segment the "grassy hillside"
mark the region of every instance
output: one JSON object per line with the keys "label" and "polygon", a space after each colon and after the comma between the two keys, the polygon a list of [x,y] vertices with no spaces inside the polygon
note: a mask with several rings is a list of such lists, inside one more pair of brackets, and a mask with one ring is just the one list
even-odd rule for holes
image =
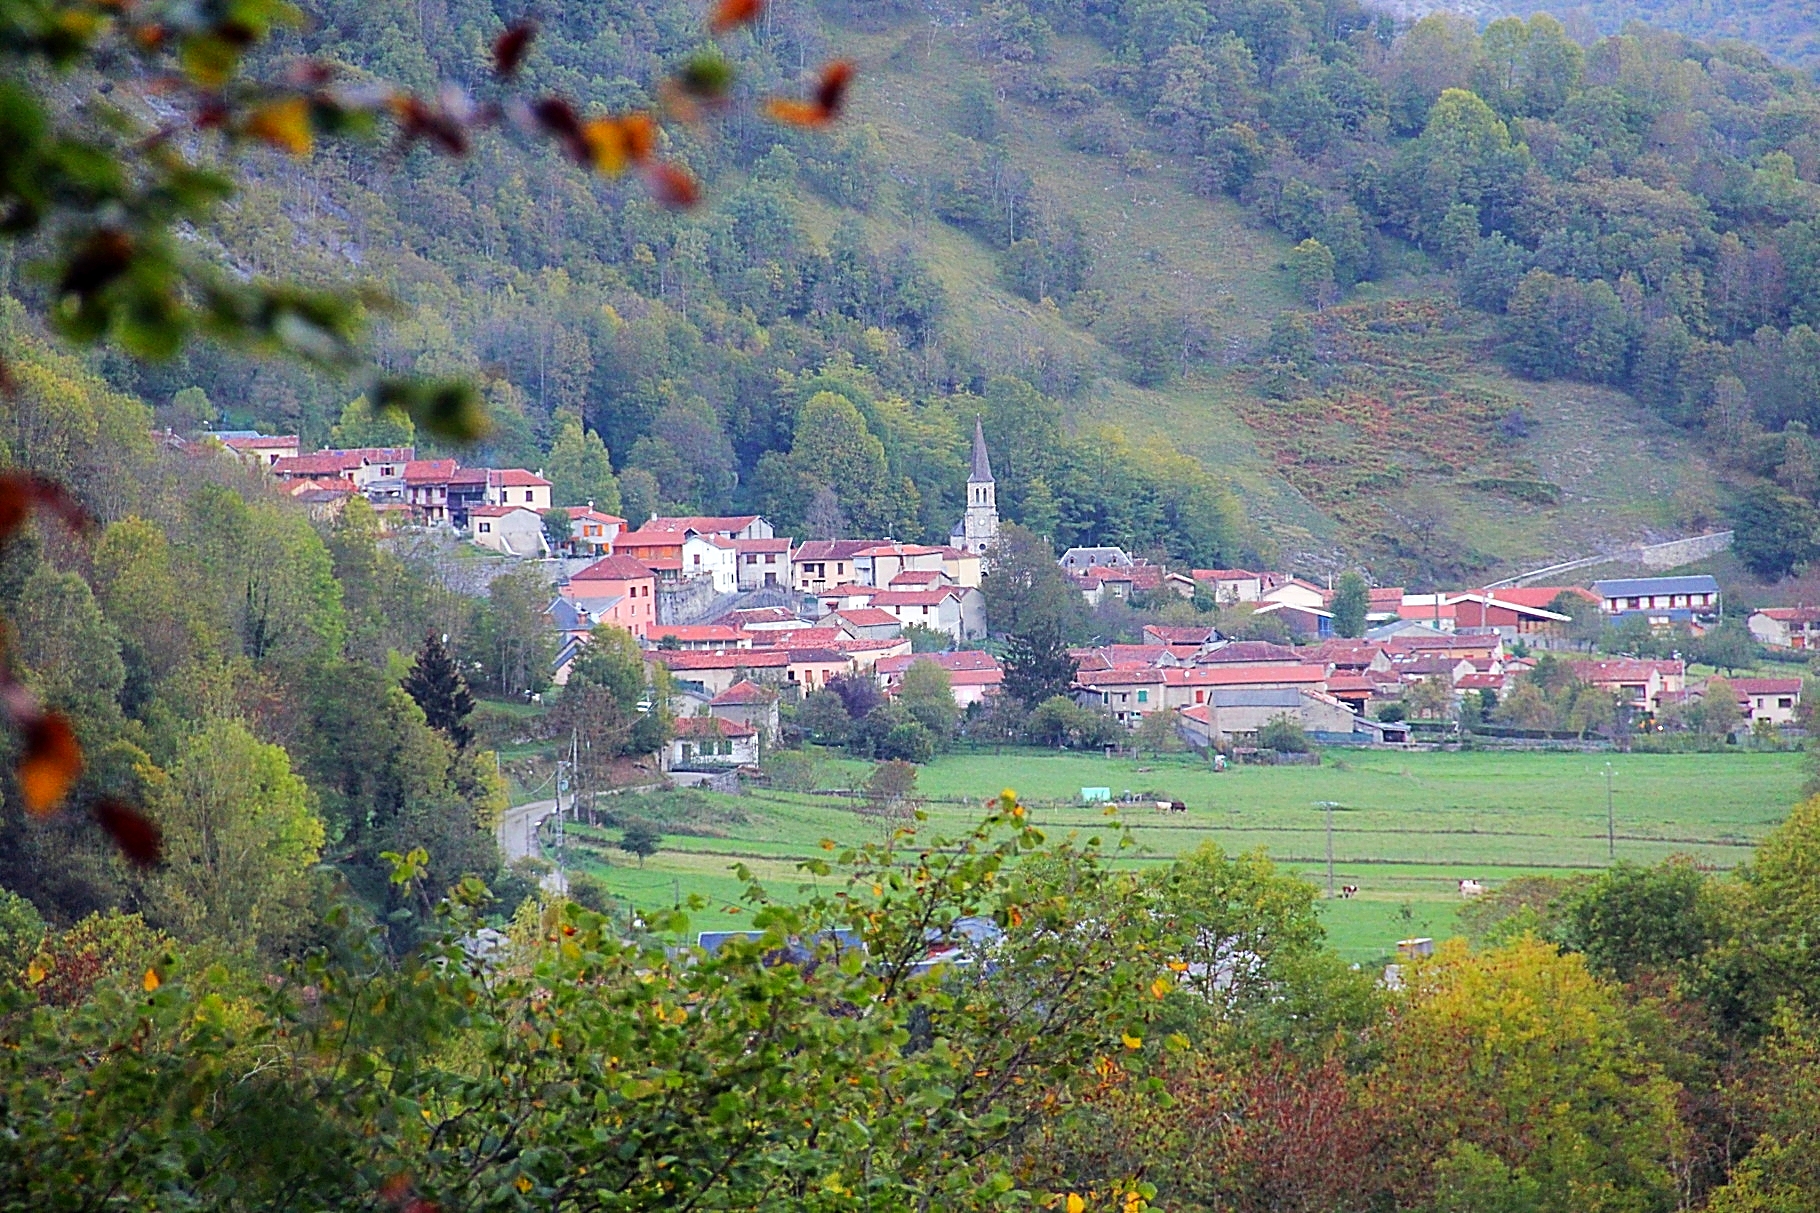
{"label": "grassy hillside", "polygon": [[[1364,286],[1326,325],[1339,332],[1373,328],[1381,316],[1414,310],[1432,315],[1421,332],[1372,332],[1371,349],[1352,341],[1322,369],[1345,386],[1288,404],[1267,392],[1253,366],[1278,315],[1300,309],[1283,266],[1290,243],[1230,199],[1197,194],[1185,163],[1149,146],[1142,126],[1121,109],[1122,156],[1077,151],[1054,109],[995,94],[996,147],[1032,182],[1032,195],[1072,212],[1090,235],[1095,260],[1088,289],[1107,310],[1153,293],[1184,302],[1195,317],[1197,353],[1179,377],[1154,387],[1135,384],[1131,363],[1099,335],[1089,308],[1030,302],[1008,290],[992,243],[930,214],[920,202],[952,145],[957,96],[994,87],[977,49],[976,21],[941,28],[842,29],[836,39],[863,65],[853,118],[878,127],[899,192],[868,221],[879,238],[920,240],[949,301],[941,338],[986,363],[1066,384],[1066,412],[1077,427],[1113,423],[1134,437],[1157,436],[1231,478],[1252,516],[1289,562],[1320,568],[1363,557],[1387,576],[1457,575],[1523,567],[1649,535],[1676,533],[1687,523],[1690,496],[1711,495],[1711,472],[1685,436],[1616,391],[1563,382],[1539,384],[1508,376],[1492,358],[1490,319],[1451,304],[1449,284],[1421,253],[1405,246],[1390,251],[1401,271]],[[1112,56],[1092,38],[1058,37],[1050,70],[1083,85],[1112,66]],[[1383,424],[1362,426],[1354,414],[1364,400]]]}

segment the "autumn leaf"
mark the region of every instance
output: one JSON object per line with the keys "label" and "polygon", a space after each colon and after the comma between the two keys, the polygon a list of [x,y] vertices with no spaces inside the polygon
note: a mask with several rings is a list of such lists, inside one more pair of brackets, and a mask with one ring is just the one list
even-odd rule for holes
{"label": "autumn leaf", "polygon": [[520,1175],[515,1182],[515,1186],[520,1193],[526,1193],[530,1191],[533,1186],[532,1181],[526,1176]]}
{"label": "autumn leaf", "polygon": [[286,97],[259,107],[252,112],[246,124],[246,134],[299,157],[307,156],[313,149],[314,139],[308,102],[301,97]]}
{"label": "autumn leaf", "polygon": [[1078,1194],[1072,1192],[1067,1195],[1065,1205],[1066,1213],[1084,1213],[1085,1205],[1084,1199]]}
{"label": "autumn leaf", "polygon": [[763,0],[720,0],[709,19],[709,32],[718,35],[754,21],[763,13]]}
{"label": "autumn leaf", "polygon": [[618,116],[609,116],[590,120],[579,125],[579,137],[586,152],[585,161],[598,171],[608,176],[616,176],[624,172],[629,165],[642,163],[650,158],[656,146],[656,124],[649,114],[634,113]]}
{"label": "autumn leaf", "polygon": [[668,209],[684,209],[694,206],[700,199],[700,188],[693,176],[679,166],[667,163],[652,165],[647,171],[647,185],[657,202]]}
{"label": "autumn leaf", "polygon": [[1160,1000],[1167,996],[1171,987],[1170,983],[1167,979],[1159,977],[1152,984],[1150,988],[1153,997]]}
{"label": "autumn leaf", "polygon": [[142,987],[146,993],[154,992],[161,986],[161,980],[154,968],[148,968],[145,972],[142,979]]}
{"label": "autumn leaf", "polygon": [[516,73],[536,33],[536,26],[534,22],[524,21],[508,27],[495,41],[493,46],[494,70],[501,78],[509,78]]}
{"label": "autumn leaf", "polygon": [[1127,1033],[1121,1036],[1122,1042],[1127,1049],[1135,1050],[1141,1048],[1143,1044],[1143,1038]]}
{"label": "autumn leaf", "polygon": [[49,510],[74,530],[84,530],[91,522],[83,507],[58,484],[21,472],[0,473],[0,540],[10,536],[23,522],[33,508]]}
{"label": "autumn leaf", "polygon": [[48,971],[40,961],[34,959],[27,965],[26,974],[29,984],[36,985],[42,983],[48,975]]}
{"label": "autumn leaf", "polygon": [[819,127],[828,125],[838,116],[855,69],[849,61],[835,61],[824,68],[812,100],[773,98],[766,101],[765,112],[776,121],[789,125]]}
{"label": "autumn leaf", "polygon": [[59,713],[46,713],[24,725],[24,751],[18,761],[17,776],[27,811],[44,817],[55,810],[81,773],[83,762],[81,750],[68,720]]}
{"label": "autumn leaf", "polygon": [[104,800],[95,805],[94,812],[97,821],[131,862],[142,867],[153,867],[161,861],[162,839],[160,827],[134,808],[112,800]]}

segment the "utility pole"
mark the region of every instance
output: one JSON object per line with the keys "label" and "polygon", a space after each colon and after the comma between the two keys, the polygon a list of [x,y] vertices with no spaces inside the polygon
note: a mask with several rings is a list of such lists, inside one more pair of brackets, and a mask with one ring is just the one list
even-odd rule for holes
{"label": "utility pole", "polygon": [[1606,784],[1608,815],[1608,862],[1615,863],[1615,814],[1613,805],[1612,784],[1613,769],[1611,763],[1607,761],[1604,767],[1604,772]]}
{"label": "utility pole", "polygon": [[1317,802],[1317,806],[1325,809],[1326,839],[1327,890],[1328,899],[1333,899],[1335,888],[1333,842],[1333,812],[1338,806],[1336,801]]}

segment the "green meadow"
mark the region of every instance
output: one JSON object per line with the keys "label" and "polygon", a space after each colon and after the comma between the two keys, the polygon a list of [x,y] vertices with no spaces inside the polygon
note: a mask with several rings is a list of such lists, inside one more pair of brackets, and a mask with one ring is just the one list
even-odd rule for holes
{"label": "green meadow", "polygon": [[[1025,750],[947,755],[921,769],[918,788],[929,831],[956,830],[982,813],[982,799],[1013,788],[1045,831],[1111,838],[1115,820],[1129,829],[1134,843],[1121,863],[1157,864],[1210,841],[1228,851],[1258,849],[1326,889],[1330,817],[1333,884],[1358,886],[1357,897],[1323,902],[1332,942],[1347,959],[1369,961],[1388,955],[1398,937],[1451,933],[1462,877],[1493,885],[1526,873],[1566,874],[1603,867],[1612,849],[1620,860],[1648,863],[1681,853],[1715,869],[1734,868],[1797,799],[1804,776],[1800,754],[1750,753],[1669,755],[1370,751],[1330,753],[1318,767],[1234,767],[1218,773],[1188,758],[1129,759]],[[746,913],[731,865],[743,862],[773,897],[791,898],[806,881],[796,863],[823,852],[821,839],[847,843],[882,837],[889,823],[864,812],[859,797],[831,792],[792,794],[765,791],[738,797],[712,797],[704,819],[667,827],[663,849],[642,865],[614,848],[615,830],[570,829],[568,859],[638,907],[667,906],[695,895],[708,904],[694,921],[703,930],[736,925]],[[817,781],[824,790],[862,785],[869,767],[862,763],[830,758]],[[1083,787],[1144,798],[1109,817],[1104,806],[1082,804]],[[1160,798],[1184,801],[1187,811],[1159,813],[1150,801]]]}

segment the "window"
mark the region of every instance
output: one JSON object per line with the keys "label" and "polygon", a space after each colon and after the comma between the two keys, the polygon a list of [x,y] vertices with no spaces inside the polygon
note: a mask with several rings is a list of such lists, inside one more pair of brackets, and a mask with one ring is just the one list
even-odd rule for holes
{"label": "window", "polygon": [[527,489],[524,496],[525,501],[529,503],[533,501],[533,490]]}
{"label": "window", "polygon": [[1197,705],[1205,702],[1205,691],[1195,691],[1195,702]]}
{"label": "window", "polygon": [[1777,707],[1784,709],[1792,708],[1793,704],[1791,697],[1779,697]]}
{"label": "window", "polygon": [[1140,703],[1147,703],[1148,699],[1148,692],[1144,690],[1137,691],[1137,701]]}
{"label": "window", "polygon": [[491,524],[487,522],[481,522],[479,525],[479,533],[489,533]]}

